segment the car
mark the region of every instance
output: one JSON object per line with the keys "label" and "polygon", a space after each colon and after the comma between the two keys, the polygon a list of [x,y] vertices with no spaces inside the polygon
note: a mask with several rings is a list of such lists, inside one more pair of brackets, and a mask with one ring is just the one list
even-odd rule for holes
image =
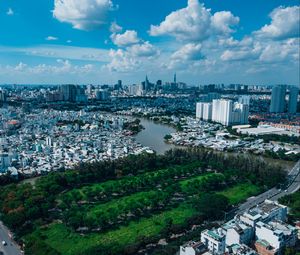
{"label": "car", "polygon": [[3,240],[2,243],[3,246],[6,246],[7,244],[7,242]]}

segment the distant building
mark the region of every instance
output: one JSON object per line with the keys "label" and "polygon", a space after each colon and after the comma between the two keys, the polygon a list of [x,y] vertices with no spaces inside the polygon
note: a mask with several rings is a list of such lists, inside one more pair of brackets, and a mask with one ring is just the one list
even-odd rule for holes
{"label": "distant building", "polygon": [[196,112],[196,118],[199,119],[203,120],[208,121],[212,120],[212,104],[210,103],[197,103]]}
{"label": "distant building", "polygon": [[87,95],[85,93],[85,89],[79,86],[76,86],[76,90],[75,101],[81,103],[87,102],[88,100]]}
{"label": "distant building", "polygon": [[286,103],[285,101],[286,91],[286,86],[284,85],[277,85],[272,88],[271,102],[270,109],[271,114],[272,113],[281,113],[285,111],[285,107]]}
{"label": "distant building", "polygon": [[288,108],[288,112],[292,114],[297,112],[297,107],[299,91],[299,88],[295,87],[291,87],[289,90],[289,97]]}
{"label": "distant building", "polygon": [[46,146],[51,147],[52,147],[52,139],[49,135],[47,138],[46,136]]}
{"label": "distant building", "polygon": [[75,102],[76,100],[76,87],[75,85],[67,84],[66,85],[62,85],[59,87],[59,91],[61,95],[63,101]]}
{"label": "distant building", "polygon": [[235,124],[247,124],[248,122],[249,110],[249,106],[245,104],[233,103],[233,101],[229,100],[213,100],[212,107],[212,121],[220,123],[226,126],[227,126]]}
{"label": "distant building", "polygon": [[85,93],[85,89],[82,87],[77,85],[67,84],[65,85],[61,85],[59,88],[60,99],[63,101],[72,102],[85,102],[87,101],[87,97]]}
{"label": "distant building", "polygon": [[122,89],[122,80],[118,80],[118,88],[121,89]]}
{"label": "distant building", "polygon": [[214,92],[216,88],[216,85],[214,84],[210,84],[208,85],[204,85],[203,90],[205,90],[203,91],[207,93],[210,92]]}
{"label": "distant building", "polygon": [[0,102],[6,102],[7,98],[6,92],[4,90],[0,90]]}
{"label": "distant building", "polygon": [[219,93],[211,92],[207,94],[207,102],[211,102],[215,99],[220,99],[221,97],[221,95]]}
{"label": "distant building", "polygon": [[242,95],[244,96],[240,96],[238,101],[241,105],[242,104],[250,105],[250,96],[246,95]]}
{"label": "distant building", "polygon": [[162,86],[162,80],[157,80],[156,85],[158,86]]}
{"label": "distant building", "polygon": [[132,96],[138,95],[137,94],[137,93],[139,86],[135,84],[128,86],[127,90],[128,88],[128,94]]}
{"label": "distant building", "polygon": [[9,153],[4,152],[0,152],[0,173],[2,172],[6,172],[8,168],[9,166],[10,168],[10,162],[11,164],[10,158],[8,154]]}
{"label": "distant building", "polygon": [[234,103],[230,100],[226,100],[222,99],[223,100],[215,100],[211,103],[196,103],[196,118],[208,121],[211,120],[215,122],[220,123],[226,126],[233,125],[248,124],[249,109],[249,105],[246,104]]}
{"label": "distant building", "polygon": [[109,100],[110,96],[110,94],[108,90],[100,89],[100,90],[96,92],[96,99],[101,101],[105,101]]}
{"label": "distant building", "polygon": [[232,115],[233,115],[232,124],[248,124],[249,112],[249,104],[235,103],[234,105],[234,109]]}
{"label": "distant building", "polygon": [[48,102],[52,102],[63,101],[63,94],[58,91],[53,91],[55,92],[47,92],[46,95],[46,101]]}
{"label": "distant building", "polygon": [[230,100],[225,100],[221,99],[223,100],[213,100],[212,107],[212,121],[220,123],[226,126],[230,125],[231,121],[231,114],[233,107],[233,102]]}

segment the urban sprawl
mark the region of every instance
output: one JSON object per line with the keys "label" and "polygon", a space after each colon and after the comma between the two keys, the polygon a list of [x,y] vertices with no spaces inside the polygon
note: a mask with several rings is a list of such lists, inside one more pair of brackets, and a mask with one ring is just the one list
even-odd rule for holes
{"label": "urban sprawl", "polygon": [[[138,119],[147,119],[154,122],[172,127],[174,131],[161,137],[166,143],[182,147],[203,147],[209,150],[225,151],[236,153],[250,153],[278,159],[286,159],[299,160],[300,150],[299,136],[300,132],[300,118],[298,100],[300,88],[290,85],[278,85],[266,86],[235,84],[211,84],[191,87],[182,82],[178,82],[175,73],[173,81],[164,83],[160,80],[153,84],[147,78],[141,84],[124,85],[120,79],[115,85],[77,85],[69,84],[56,86],[52,85],[2,85],[0,89],[0,175],[9,175],[16,179],[37,176],[53,171],[63,171],[74,168],[81,164],[121,158],[132,154],[155,153],[155,149],[137,142],[135,135],[143,130]],[[263,203],[253,204],[251,208],[236,214],[232,219],[213,228],[204,230],[197,240],[192,240],[181,246],[178,253],[182,255],[223,254],[252,255],[256,254],[269,255],[282,254],[285,247],[294,247],[299,236],[299,225],[293,226],[287,223],[288,207],[266,199]]]}

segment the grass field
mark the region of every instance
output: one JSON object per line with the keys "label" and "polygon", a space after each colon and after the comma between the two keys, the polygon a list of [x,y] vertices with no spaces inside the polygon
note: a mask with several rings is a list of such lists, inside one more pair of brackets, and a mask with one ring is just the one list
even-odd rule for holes
{"label": "grass field", "polygon": [[117,249],[126,247],[127,245],[134,244],[137,240],[143,236],[146,237],[157,237],[165,226],[168,219],[172,219],[173,224],[183,224],[185,220],[191,217],[196,213],[195,209],[188,206],[180,206],[180,207],[161,213],[150,218],[145,218],[141,219],[137,222],[133,222],[126,226],[120,227],[119,229],[110,231],[106,233],[96,234],[90,234],[83,236],[73,232],[62,224],[52,224],[46,229],[42,230],[42,234],[46,237],[45,242],[64,255],[77,255],[79,250],[84,255],[84,251],[92,247],[99,246],[113,245]]}
{"label": "grass field", "polygon": [[201,182],[203,180],[208,177],[212,177],[214,176],[221,175],[223,174],[210,173],[206,173],[195,177],[189,178],[183,181],[180,181],[180,184],[184,191],[184,189],[188,184],[189,186],[189,183],[197,180]]}
{"label": "grass field", "polygon": [[[183,202],[180,206],[159,213],[148,218],[142,218],[130,221],[128,225],[121,226],[117,229],[113,229],[103,233],[91,233],[84,235],[75,232],[70,228],[61,223],[55,223],[51,224],[46,228],[42,228],[32,234],[43,239],[48,245],[56,250],[60,253],[66,255],[76,255],[87,254],[89,250],[98,247],[109,247],[112,252],[116,254],[123,250],[127,246],[135,244],[144,237],[158,237],[166,226],[168,221],[171,220],[173,224],[182,224],[197,213],[196,209],[192,208],[187,202]],[[101,217],[101,213],[106,212],[124,210],[131,204],[142,201],[158,193],[157,189],[146,192],[139,192],[123,197],[114,199],[108,202],[89,207],[87,212],[87,216],[96,219],[95,217]],[[231,204],[236,204],[245,200],[249,197],[257,194],[261,191],[258,187],[250,183],[242,183],[217,193],[226,196],[229,200]],[[208,177],[212,177],[220,174],[208,173],[184,180],[178,182],[183,191],[187,188],[190,182],[197,180],[201,183],[201,181]],[[80,189],[80,193],[84,196],[87,190],[84,187]],[[100,185],[110,185],[113,181],[109,181]],[[96,183],[97,189],[100,188]]]}
{"label": "grass field", "polygon": [[123,197],[118,199],[112,200],[106,203],[93,206],[89,209],[87,213],[87,217],[91,217],[92,218],[97,217],[101,217],[101,214],[106,213],[104,214],[109,214],[113,211],[117,212],[119,214],[123,213],[130,209],[136,205],[140,207],[146,206],[151,204],[151,199],[154,197],[158,197],[162,195],[162,192],[158,191],[152,191],[154,190],[147,192],[141,192],[135,193],[131,195]]}
{"label": "grass field", "polygon": [[259,194],[261,191],[259,187],[250,183],[242,183],[244,184],[239,184],[233,187],[232,187],[220,192],[217,193],[226,196],[229,200],[230,204],[234,205],[244,201],[248,198],[255,195]]}

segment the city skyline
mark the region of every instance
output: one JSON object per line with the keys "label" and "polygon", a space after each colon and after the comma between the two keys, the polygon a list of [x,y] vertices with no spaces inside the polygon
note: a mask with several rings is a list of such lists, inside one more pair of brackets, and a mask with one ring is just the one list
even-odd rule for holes
{"label": "city skyline", "polygon": [[24,3],[13,1],[1,1],[0,6],[0,23],[6,25],[1,27],[0,38],[0,83],[34,84],[85,83],[105,83],[114,84],[119,78],[128,84],[140,82],[147,75],[153,82],[158,79],[171,80],[176,71],[178,81],[185,81],[190,85],[210,83],[286,84],[299,85],[299,5],[298,1],[245,1],[238,3],[228,0],[222,2],[214,1],[182,0],[166,4],[158,0],[147,3],[135,0],[125,3],[119,0],[59,0],[44,2],[31,0]]}

